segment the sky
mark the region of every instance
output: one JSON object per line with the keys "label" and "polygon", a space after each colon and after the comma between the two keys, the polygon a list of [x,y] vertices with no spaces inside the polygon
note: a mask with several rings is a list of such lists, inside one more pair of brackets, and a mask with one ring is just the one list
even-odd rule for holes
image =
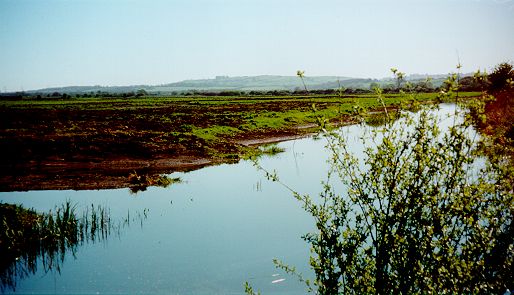
{"label": "sky", "polygon": [[218,75],[237,76],[270,75],[295,75],[297,70],[304,70],[306,76],[321,76],[328,75],[367,78],[391,77],[390,67],[394,67],[408,74],[445,74],[456,71],[456,65],[460,62],[464,73],[482,69],[491,70],[497,63],[514,60],[514,0],[278,0],[172,0],[168,1],[102,0],[0,0],[0,91],[23,91],[50,87],[100,85],[104,86],[148,84],[157,85],[189,79],[213,78]]}

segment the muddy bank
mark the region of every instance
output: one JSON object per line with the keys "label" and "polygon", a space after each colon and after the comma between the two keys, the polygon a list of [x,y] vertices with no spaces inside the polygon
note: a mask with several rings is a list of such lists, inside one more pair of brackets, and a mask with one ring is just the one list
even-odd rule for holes
{"label": "muddy bank", "polygon": [[141,160],[125,158],[107,159],[101,162],[45,161],[29,166],[6,167],[13,172],[12,175],[3,176],[0,181],[0,190],[5,191],[50,190],[81,190],[104,189],[122,188],[131,186],[128,176],[136,170],[138,174],[145,175],[156,175],[180,171],[188,171],[201,168],[205,166],[217,163],[211,159],[204,158],[184,157],[177,157],[166,159],[153,159]]}
{"label": "muddy bank", "polygon": [[[129,187],[128,175],[135,171],[140,175],[153,175],[198,169],[207,165],[236,162],[251,151],[253,145],[292,139],[307,133],[316,119],[311,109],[312,99],[284,98],[221,98],[182,97],[178,98],[106,99],[76,99],[52,101],[44,100],[0,101],[0,187],[0,191],[63,189],[101,189]],[[341,102],[323,97],[318,100],[320,110],[335,109]]]}
{"label": "muddy bank", "polygon": [[[207,166],[225,163],[234,163],[239,161],[239,155],[228,157],[214,157],[194,155],[166,155],[156,155],[152,158],[142,159],[114,156],[95,161],[79,160],[67,160],[63,158],[29,162],[6,166],[1,164],[2,174],[0,181],[0,191],[54,190],[84,190],[127,188],[132,186],[129,180],[129,175],[134,172],[143,175],[153,176],[175,172],[183,172],[195,170]],[[302,132],[293,129],[288,132],[284,131],[279,134],[255,134],[251,137],[240,137],[234,138],[231,144],[245,148],[252,148],[256,146],[301,138],[312,133]]]}
{"label": "muddy bank", "polygon": [[[299,138],[315,131],[320,115],[331,123],[339,125],[350,122],[355,100],[367,105],[369,109],[379,108],[376,98],[367,96],[349,97],[310,96],[306,97],[176,97],[164,97],[132,99],[113,99],[103,98],[89,99],[0,101],[0,191],[11,191],[65,189],[104,189],[130,187],[129,175],[135,172],[139,175],[152,176],[180,171],[188,171],[211,165],[223,163],[234,163],[254,151],[256,145],[271,143]],[[389,108],[395,108],[401,98],[392,95],[386,102]]]}

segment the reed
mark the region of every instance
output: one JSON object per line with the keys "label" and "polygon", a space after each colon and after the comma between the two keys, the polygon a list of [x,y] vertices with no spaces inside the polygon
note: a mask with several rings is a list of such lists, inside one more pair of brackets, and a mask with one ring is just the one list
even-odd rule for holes
{"label": "reed", "polygon": [[[89,206],[79,215],[76,205],[68,201],[47,213],[38,213],[32,209],[26,209],[19,205],[4,204],[0,202],[0,289],[2,293],[9,289],[15,292],[17,281],[37,272],[39,266],[43,267],[44,272],[54,271],[59,272],[67,254],[71,254],[75,257],[77,248],[86,243],[104,241],[113,233],[120,235],[121,229],[130,225],[130,213],[125,219],[113,223],[109,209],[103,206]],[[135,214],[132,221],[139,221],[142,227],[143,221],[147,218],[148,210],[144,209],[143,213]]]}

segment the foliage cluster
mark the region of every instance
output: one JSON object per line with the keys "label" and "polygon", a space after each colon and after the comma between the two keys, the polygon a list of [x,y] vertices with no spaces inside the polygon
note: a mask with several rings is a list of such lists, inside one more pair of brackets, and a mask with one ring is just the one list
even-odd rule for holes
{"label": "foliage cluster", "polygon": [[[295,274],[312,291],[322,294],[370,294],[451,293],[464,294],[487,293],[501,293],[513,288],[514,266],[514,169],[506,155],[491,155],[484,157],[481,148],[488,139],[482,138],[475,132],[466,112],[458,108],[450,118],[440,118],[437,114],[437,106],[425,106],[415,115],[401,111],[397,114],[402,118],[393,123],[391,114],[386,111],[385,125],[369,128],[367,133],[360,138],[365,157],[359,157],[351,150],[347,136],[342,130],[323,131],[331,157],[331,170],[318,199],[291,190],[294,196],[314,219],[317,230],[304,236],[311,248],[310,264],[315,274],[314,280],[306,280],[293,268],[276,259],[275,265],[286,272]],[[447,81],[448,89],[442,93],[441,100],[459,100],[459,75],[454,75]],[[276,174],[265,172],[272,181],[280,181]],[[255,294],[251,286],[245,285],[247,294]],[[448,128],[444,127],[443,120],[454,122]],[[383,100],[379,90],[377,99]],[[399,77],[397,87],[403,83]],[[333,183],[343,183],[342,188]]]}
{"label": "foliage cluster", "polygon": [[509,63],[505,62],[496,66],[493,70],[488,76],[489,87],[489,91],[493,93],[495,92],[509,90],[514,87],[514,72],[513,65]]}
{"label": "foliage cluster", "polygon": [[347,141],[343,134],[332,133],[329,138],[333,171],[347,187],[346,195],[338,195],[329,184],[321,195],[321,203],[316,204],[309,197],[297,195],[306,210],[314,216],[318,231],[305,237],[312,249],[311,265],[316,273],[314,284],[320,294],[356,293],[477,293],[502,292],[511,287],[513,250],[512,241],[508,236],[512,230],[513,194],[503,185],[504,179],[498,168],[488,163],[479,168],[475,157],[476,147],[469,135],[469,128],[465,124],[452,126],[446,133],[441,130],[439,121],[426,110],[421,110],[418,122],[402,121],[401,127],[375,129],[372,136],[378,145],[366,148],[364,160],[355,157],[347,148]]}

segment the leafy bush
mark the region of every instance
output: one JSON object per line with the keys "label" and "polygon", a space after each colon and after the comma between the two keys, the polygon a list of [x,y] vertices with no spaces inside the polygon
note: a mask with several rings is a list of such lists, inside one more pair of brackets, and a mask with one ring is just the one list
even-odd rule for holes
{"label": "leafy bush", "polygon": [[328,146],[332,154],[332,170],[347,187],[347,192],[341,196],[327,183],[319,203],[315,203],[309,196],[295,195],[316,220],[317,231],[304,237],[312,249],[311,265],[316,275],[313,285],[319,294],[360,293],[406,294],[411,293],[479,293],[502,292],[512,287],[513,244],[507,237],[513,230],[514,195],[502,185],[504,178],[497,166],[477,163],[477,146],[470,136],[469,123],[454,124],[446,133],[440,127],[440,120],[429,110],[425,109],[420,112],[418,121],[407,117],[396,126],[390,125],[373,130],[372,136],[362,143],[367,146],[364,159],[357,158],[349,149],[344,134],[333,132],[328,135]]}
{"label": "leafy bush", "polygon": [[503,89],[512,87],[512,83],[514,80],[514,72],[512,64],[505,62],[496,66],[491,74],[488,75],[488,79],[490,84],[489,89],[492,93]]}
{"label": "leafy bush", "polygon": [[[459,294],[482,293],[501,293],[514,288],[514,222],[513,170],[508,161],[500,156],[490,161],[481,155],[480,145],[470,122],[462,111],[455,111],[451,127],[443,128],[435,106],[424,106],[416,116],[405,116],[394,123],[389,119],[384,126],[370,129],[368,136],[363,136],[364,157],[359,157],[351,151],[345,134],[341,131],[324,131],[328,142],[327,147],[331,154],[329,177],[318,200],[291,190],[294,196],[315,220],[317,230],[304,236],[311,248],[310,264],[316,276],[313,281],[305,279],[291,267],[277,260],[275,265],[287,272],[296,274],[309,290],[322,294],[366,294],[455,293]],[[456,88],[456,80],[452,78],[447,96]],[[281,181],[274,173],[265,172],[272,181]],[[255,294],[247,284],[246,293]],[[335,186],[334,183],[342,183],[344,187]],[[336,177],[340,182],[329,181]]]}

